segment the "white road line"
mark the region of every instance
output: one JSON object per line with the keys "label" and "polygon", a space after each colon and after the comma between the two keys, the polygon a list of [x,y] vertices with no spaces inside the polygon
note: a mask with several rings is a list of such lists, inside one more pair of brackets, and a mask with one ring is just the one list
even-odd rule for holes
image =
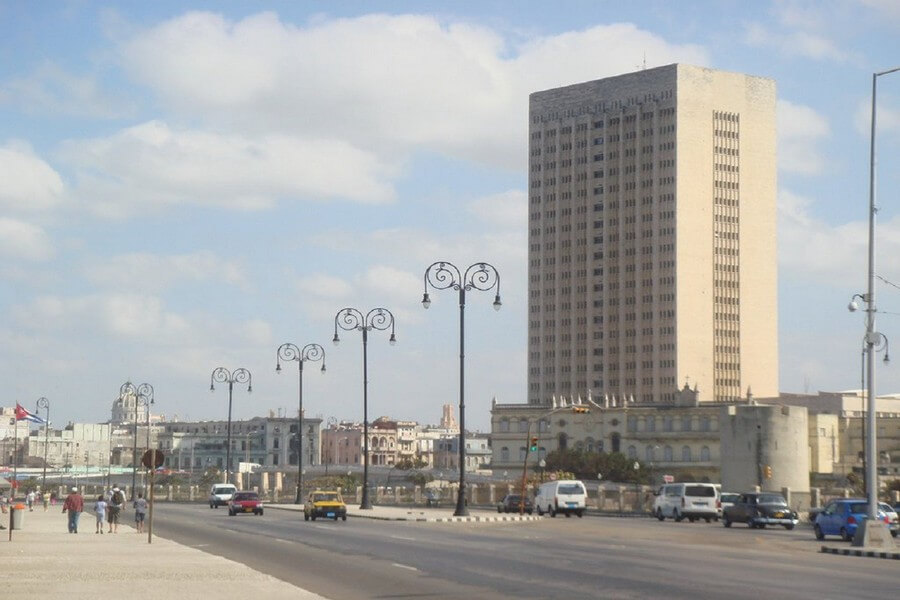
{"label": "white road line", "polygon": [[392,563],[392,566],[409,570],[414,571],[418,571],[418,569],[414,567],[397,563]]}
{"label": "white road line", "polygon": [[412,537],[399,536],[395,535],[391,535],[390,538],[395,539],[411,541],[417,541],[417,539]]}
{"label": "white road line", "polygon": [[292,543],[292,541],[290,540],[279,538],[275,538],[274,537],[275,541],[286,543]]}

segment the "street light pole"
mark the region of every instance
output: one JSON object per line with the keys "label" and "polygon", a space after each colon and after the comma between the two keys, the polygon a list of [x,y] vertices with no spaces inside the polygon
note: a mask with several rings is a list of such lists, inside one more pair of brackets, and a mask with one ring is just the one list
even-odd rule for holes
{"label": "street light pole", "polygon": [[302,349],[294,343],[284,343],[276,351],[276,374],[281,372],[280,360],[294,361],[298,363],[299,390],[298,427],[298,474],[295,503],[300,505],[302,494],[302,476],[303,470],[302,466],[303,450],[302,436],[303,422],[303,365],[305,361],[322,361],[321,373],[325,373],[326,369],[324,358],[325,354],[322,346],[315,343],[307,344]]}
{"label": "street light pole", "polygon": [[138,411],[138,409],[142,402],[147,409],[149,415],[150,405],[154,402],[153,397],[154,391],[152,385],[145,383],[136,386],[129,381],[120,386],[120,398],[124,403],[124,398],[129,395],[134,397],[134,417],[133,421],[134,429],[133,454],[132,464],[133,468],[131,494],[131,499],[135,499],[137,464]]}
{"label": "street light pole", "polygon": [[46,410],[45,425],[45,438],[44,455],[41,488],[42,493],[46,493],[46,478],[49,436],[49,424],[50,420],[49,415],[50,402],[46,397],[42,397],[37,400],[37,409],[43,408]]}
{"label": "street light pole", "polygon": [[424,276],[424,291],[422,305],[426,309],[430,306],[431,302],[428,292],[429,283],[435,290],[452,289],[458,291],[460,315],[459,353],[459,485],[456,509],[453,516],[467,516],[469,513],[465,503],[465,476],[466,458],[465,435],[465,377],[464,373],[465,313],[465,302],[466,292],[471,290],[488,291],[496,287],[496,293],[493,305],[495,310],[499,310],[502,304],[500,298],[500,278],[496,268],[486,262],[478,262],[468,267],[463,275],[455,265],[446,261],[438,261],[427,267]]}
{"label": "street light pole", "polygon": [[242,367],[231,371],[223,367],[218,367],[212,371],[210,383],[210,392],[215,391],[214,382],[224,383],[228,383],[228,413],[226,450],[225,483],[230,483],[231,463],[231,426],[232,410],[233,388],[234,383],[242,384],[247,383],[248,387],[247,389],[248,393],[252,393],[252,377],[250,371]]}
{"label": "street light pole", "polygon": [[368,489],[369,440],[368,434],[367,391],[367,339],[369,330],[391,330],[389,341],[391,345],[396,344],[395,329],[395,322],[393,314],[387,308],[376,308],[371,310],[365,315],[357,309],[348,307],[337,311],[335,318],[335,330],[333,340],[334,345],[339,344],[338,328],[348,331],[357,330],[362,333],[363,355],[363,375],[364,441],[364,473],[362,498],[360,509],[372,509],[372,504],[369,498]]}

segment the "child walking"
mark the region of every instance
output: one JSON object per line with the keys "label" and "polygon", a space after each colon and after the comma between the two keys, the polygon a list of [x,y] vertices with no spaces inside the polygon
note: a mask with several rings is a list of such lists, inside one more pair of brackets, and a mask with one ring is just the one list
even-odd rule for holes
{"label": "child walking", "polygon": [[94,510],[96,517],[96,529],[95,533],[100,534],[104,534],[104,524],[107,506],[107,503],[102,494],[98,496],[94,506]]}

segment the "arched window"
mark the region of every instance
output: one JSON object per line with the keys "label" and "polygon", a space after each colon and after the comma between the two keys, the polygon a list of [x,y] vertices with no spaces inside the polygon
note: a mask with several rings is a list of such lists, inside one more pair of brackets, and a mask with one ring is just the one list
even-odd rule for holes
{"label": "arched window", "polygon": [[524,461],[526,456],[527,450],[525,446],[519,448],[519,459],[520,461]]}
{"label": "arched window", "polygon": [[564,450],[568,448],[568,437],[566,433],[560,433],[558,437],[558,446],[560,450]]}
{"label": "arched window", "polygon": [[664,448],[664,461],[667,462],[671,462],[674,460],[673,453],[673,448],[670,446],[666,445]]}
{"label": "arched window", "polygon": [[627,432],[637,432],[637,417],[633,415],[627,417]]}
{"label": "arched window", "polygon": [[549,431],[549,421],[545,419],[541,419],[538,424],[538,431],[542,433],[545,433]]}
{"label": "arched window", "polygon": [[509,451],[508,447],[502,447],[500,453],[500,458],[501,462],[508,462],[509,460]]}
{"label": "arched window", "polygon": [[499,432],[509,432],[509,428],[510,424],[508,419],[506,418],[501,418],[499,422]]}
{"label": "arched window", "polygon": [[518,425],[519,421],[517,418],[513,418],[511,419],[510,420],[510,432],[514,432],[519,431],[519,427]]}
{"label": "arched window", "polygon": [[646,461],[651,462],[655,460],[655,447],[651,445],[648,445],[645,450],[645,456]]}
{"label": "arched window", "polygon": [[682,431],[692,431],[692,417],[688,415],[682,416]]}
{"label": "arched window", "polygon": [[612,452],[620,452],[620,447],[621,441],[619,432],[614,432],[611,437]]}
{"label": "arched window", "polygon": [[593,438],[589,437],[585,439],[585,448],[587,452],[591,453],[595,452],[595,446]]}
{"label": "arched window", "polygon": [[681,457],[682,462],[692,462],[692,457],[691,448],[688,446],[683,446],[682,449],[682,459]]}
{"label": "arched window", "polygon": [[528,431],[528,427],[529,423],[528,423],[527,419],[523,419],[519,421],[518,427],[518,431],[524,433]]}
{"label": "arched window", "polygon": [[648,416],[646,419],[646,432],[655,432],[656,428],[656,420],[655,416]]}
{"label": "arched window", "polygon": [[702,416],[700,422],[700,431],[706,432],[710,430],[710,416]]}
{"label": "arched window", "polygon": [[637,459],[637,450],[635,446],[631,445],[627,448],[627,455],[629,459]]}
{"label": "arched window", "polygon": [[701,462],[706,462],[710,461],[710,452],[709,447],[705,446],[704,445],[701,449],[700,454],[700,458]]}
{"label": "arched window", "polygon": [[673,419],[670,415],[663,418],[663,432],[669,432],[673,431]]}

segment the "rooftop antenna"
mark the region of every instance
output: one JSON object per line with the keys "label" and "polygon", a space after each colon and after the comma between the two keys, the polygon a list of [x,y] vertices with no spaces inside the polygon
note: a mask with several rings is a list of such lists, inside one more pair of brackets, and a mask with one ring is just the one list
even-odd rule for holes
{"label": "rooftop antenna", "polygon": [[643,56],[642,64],[636,66],[636,67],[641,69],[642,70],[646,70],[647,66],[646,61],[646,51],[645,53],[644,51]]}

